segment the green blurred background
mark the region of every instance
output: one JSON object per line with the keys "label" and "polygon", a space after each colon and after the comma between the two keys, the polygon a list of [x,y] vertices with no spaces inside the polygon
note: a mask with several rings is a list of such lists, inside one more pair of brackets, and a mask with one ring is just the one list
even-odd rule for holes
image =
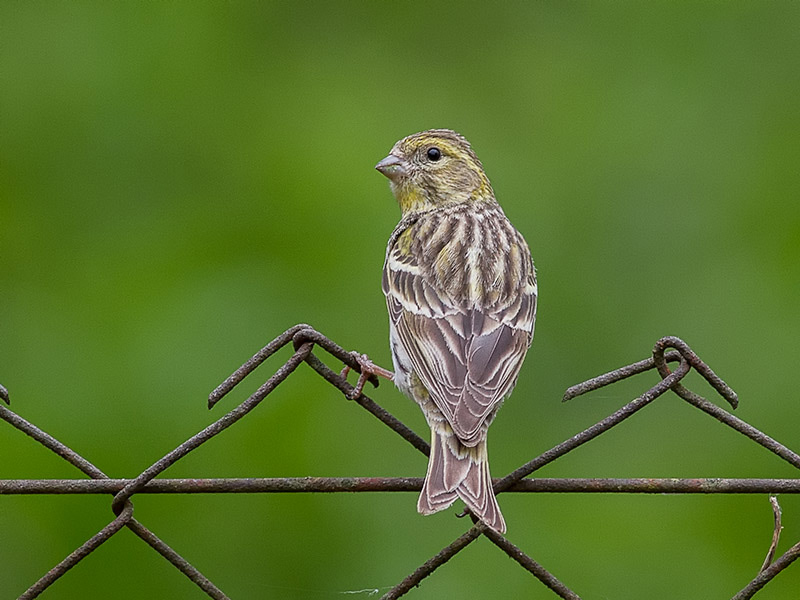
{"label": "green blurred background", "polygon": [[[209,414],[207,393],[263,344],[296,322],[308,322],[340,344],[390,366],[380,274],[386,241],[400,214],[385,181],[372,167],[400,137],[430,127],[451,127],[466,135],[481,158],[508,215],[529,241],[538,268],[541,294],[536,337],[515,393],[501,412],[490,435],[493,474],[499,476],[612,412],[658,380],[653,373],[563,405],[560,396],[569,385],[646,356],[660,335],[680,335],[740,394],[740,416],[796,450],[800,447],[797,363],[800,326],[800,5],[794,2],[311,3],[80,3],[7,1],[0,6],[0,381],[10,389],[14,410],[76,450],[113,477],[132,477],[246,397],[289,353],[285,351]],[[466,529],[453,511],[426,518],[417,515],[415,494],[136,496],[135,515],[233,598],[323,599],[393,585]],[[585,598],[729,598],[756,574],[771,538],[772,515],[766,496],[505,495],[501,497],[510,539]],[[333,476],[422,476],[425,457],[304,368],[248,417],[168,470],[164,477]],[[794,468],[670,394],[617,428],[536,473],[548,477],[798,477]],[[13,598],[113,518],[107,496],[7,496],[0,499],[0,598]],[[201,598],[206,596],[131,533],[123,530],[54,585],[42,598]],[[412,598],[552,598],[552,594],[486,540],[478,540],[408,596]],[[77,478],[80,473],[6,424],[0,422],[0,478]],[[371,396],[427,438],[418,408],[386,383]],[[763,600],[796,598],[800,569],[796,564],[758,594]],[[800,498],[782,496],[785,530],[779,553],[800,539]],[[711,396],[698,377],[689,385]]]}

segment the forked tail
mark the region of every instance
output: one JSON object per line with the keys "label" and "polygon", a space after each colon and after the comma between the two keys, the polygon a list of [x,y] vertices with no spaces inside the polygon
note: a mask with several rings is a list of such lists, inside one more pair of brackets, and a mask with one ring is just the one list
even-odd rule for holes
{"label": "forked tail", "polygon": [[432,427],[431,450],[427,473],[418,502],[418,511],[422,514],[430,514],[450,507],[457,498],[461,498],[473,514],[490,527],[501,533],[505,533],[506,526],[494,493],[489,468],[486,440],[482,440],[474,447],[463,446],[448,425]]}

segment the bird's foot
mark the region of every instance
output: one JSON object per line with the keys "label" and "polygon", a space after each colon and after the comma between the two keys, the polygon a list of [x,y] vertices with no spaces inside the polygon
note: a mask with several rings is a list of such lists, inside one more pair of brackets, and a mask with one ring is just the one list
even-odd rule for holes
{"label": "bird's foot", "polygon": [[[394,379],[394,373],[375,364],[370,359],[366,354],[360,354],[356,352],[352,352],[352,356],[359,365],[360,375],[352,393],[347,396],[351,399],[355,399],[361,396],[364,386],[369,379],[376,376],[380,376],[390,380]],[[350,365],[345,365],[340,374],[342,378],[346,378],[351,369]],[[373,385],[377,386],[377,380],[375,380]]]}

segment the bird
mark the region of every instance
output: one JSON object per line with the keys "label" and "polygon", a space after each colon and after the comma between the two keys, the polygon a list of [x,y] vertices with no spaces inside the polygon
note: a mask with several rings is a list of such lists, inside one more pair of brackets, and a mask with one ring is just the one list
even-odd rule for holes
{"label": "bird", "polygon": [[[390,344],[394,373],[388,372],[397,387],[420,406],[432,433],[427,471],[417,505],[418,512],[427,515],[449,508],[459,497],[476,518],[499,533],[505,533],[507,527],[493,490],[487,451],[487,432],[499,409],[514,388],[533,337],[538,294],[535,268],[527,242],[504,215],[481,163],[467,139],[450,129],[431,129],[401,138],[374,168],[389,179],[390,188],[401,210],[401,218],[388,241],[381,281],[389,315]],[[378,369],[364,356],[364,370],[386,376],[386,370]]]}

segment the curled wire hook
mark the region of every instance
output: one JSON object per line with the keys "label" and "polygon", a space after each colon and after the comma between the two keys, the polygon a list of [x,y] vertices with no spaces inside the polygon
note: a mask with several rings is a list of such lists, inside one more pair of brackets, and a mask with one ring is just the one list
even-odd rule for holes
{"label": "curled wire hook", "polygon": [[[674,348],[734,409],[738,407],[738,395],[705,363],[697,355],[683,340],[675,336],[665,336],[657,341],[653,350],[653,360],[656,368],[662,378],[666,378],[671,372],[667,365],[665,354],[666,348]],[[672,388],[674,392],[687,401],[706,400],[688,389],[680,383],[676,383]]]}

